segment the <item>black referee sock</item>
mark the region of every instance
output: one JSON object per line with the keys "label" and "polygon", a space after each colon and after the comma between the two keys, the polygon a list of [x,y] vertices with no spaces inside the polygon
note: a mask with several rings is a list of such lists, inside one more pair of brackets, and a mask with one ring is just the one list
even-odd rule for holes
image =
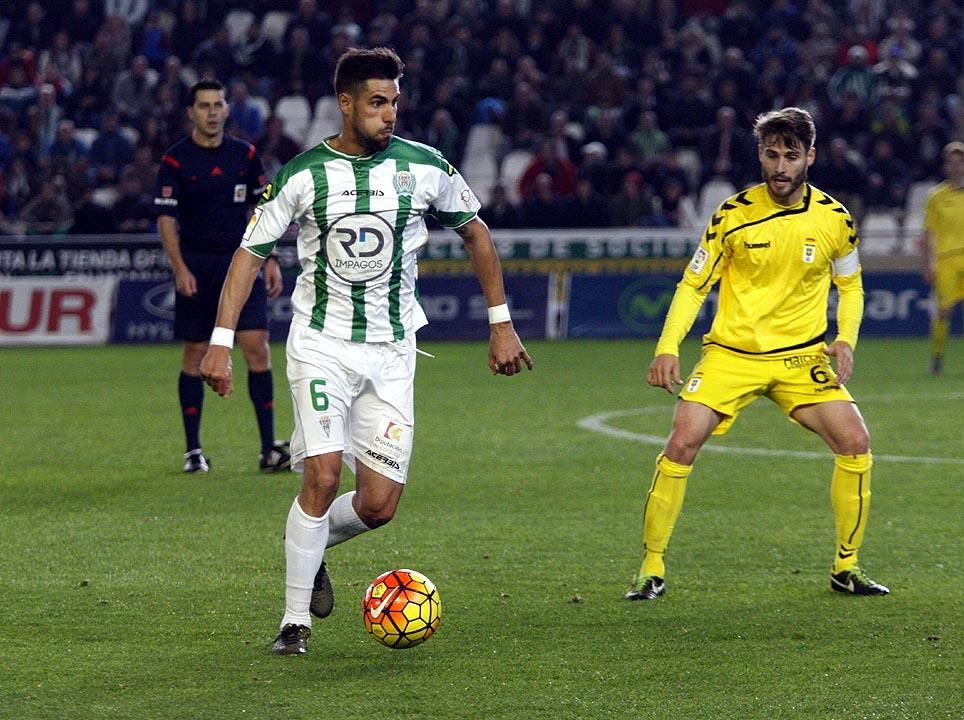
{"label": "black referee sock", "polygon": [[273,379],[271,369],[260,372],[248,372],[248,388],[250,398],[254,406],[261,439],[262,452],[266,455],[273,449],[275,440],[274,431],[274,412]]}
{"label": "black referee sock", "polygon": [[182,371],[179,376],[178,390],[186,441],[186,451],[190,451],[201,447],[199,435],[204,396],[204,385],[200,376],[187,375]]}

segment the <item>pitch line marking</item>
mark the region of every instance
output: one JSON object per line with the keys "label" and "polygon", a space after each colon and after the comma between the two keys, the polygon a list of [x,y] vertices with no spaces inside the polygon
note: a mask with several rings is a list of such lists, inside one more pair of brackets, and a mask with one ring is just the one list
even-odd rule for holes
{"label": "pitch line marking", "polygon": [[[616,418],[665,412],[672,407],[645,407],[604,412],[588,416],[579,420],[576,425],[580,428],[612,437],[639,442],[644,444],[661,446],[665,444],[666,437],[628,431],[608,426],[608,421]],[[827,459],[827,452],[804,451],[750,447],[737,447],[706,444],[700,451],[728,454],[749,455],[772,457],[787,457],[811,459]],[[902,456],[898,455],[879,455],[875,453],[874,458],[882,461],[904,463],[952,465],[964,465],[964,458],[950,458]]]}

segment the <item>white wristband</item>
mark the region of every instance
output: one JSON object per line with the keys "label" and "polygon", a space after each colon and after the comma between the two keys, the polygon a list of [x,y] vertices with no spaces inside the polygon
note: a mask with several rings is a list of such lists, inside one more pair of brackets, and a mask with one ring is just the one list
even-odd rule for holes
{"label": "white wristband", "polygon": [[510,321],[511,319],[509,309],[507,304],[501,304],[501,305],[490,307],[488,309],[488,319],[490,325]]}
{"label": "white wristband", "polygon": [[224,346],[230,349],[234,347],[233,346],[235,331],[231,329],[223,327],[215,327],[212,332],[209,342],[210,345]]}

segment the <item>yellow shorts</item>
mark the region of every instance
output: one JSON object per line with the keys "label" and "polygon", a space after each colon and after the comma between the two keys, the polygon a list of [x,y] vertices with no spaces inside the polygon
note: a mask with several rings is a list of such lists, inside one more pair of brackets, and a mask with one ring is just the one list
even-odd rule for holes
{"label": "yellow shorts", "polygon": [[964,301],[964,256],[939,260],[936,265],[934,279],[934,291],[936,306],[941,310],[948,310],[958,303]]}
{"label": "yellow shorts", "polygon": [[822,343],[794,352],[763,356],[745,355],[714,345],[704,345],[701,357],[679,394],[679,398],[700,403],[726,416],[714,431],[715,436],[725,434],[730,428],[741,410],[762,396],[768,397],[780,406],[791,421],[790,413],[798,406],[841,400],[853,402],[853,398],[845,388],[837,384],[836,377]]}

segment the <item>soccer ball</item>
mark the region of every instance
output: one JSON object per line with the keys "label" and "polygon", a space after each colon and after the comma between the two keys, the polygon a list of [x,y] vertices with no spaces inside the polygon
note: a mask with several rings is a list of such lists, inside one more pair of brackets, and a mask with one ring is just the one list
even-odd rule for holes
{"label": "soccer ball", "polygon": [[362,600],[363,620],[366,629],[375,639],[389,648],[402,649],[416,646],[428,639],[439,627],[441,615],[441,605],[438,590],[427,577],[416,571],[408,569],[395,569],[379,575],[368,587]]}

